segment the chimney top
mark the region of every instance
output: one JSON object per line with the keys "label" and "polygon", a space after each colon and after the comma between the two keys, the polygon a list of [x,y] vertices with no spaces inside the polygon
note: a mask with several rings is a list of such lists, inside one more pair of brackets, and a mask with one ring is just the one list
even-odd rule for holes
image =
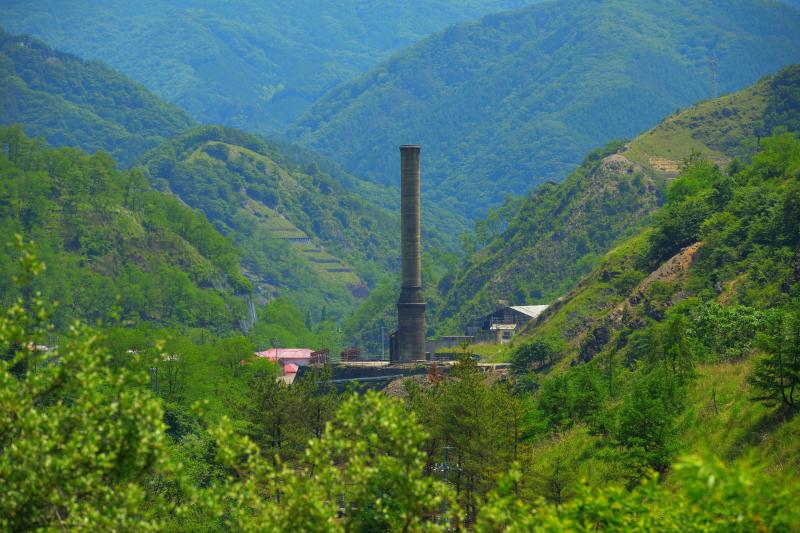
{"label": "chimney top", "polygon": [[402,150],[407,149],[420,149],[420,145],[416,144],[404,144],[400,146],[401,151]]}

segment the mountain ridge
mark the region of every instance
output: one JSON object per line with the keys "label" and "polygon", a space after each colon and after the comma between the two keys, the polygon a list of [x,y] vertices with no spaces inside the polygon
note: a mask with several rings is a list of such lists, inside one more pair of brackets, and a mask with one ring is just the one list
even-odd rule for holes
{"label": "mountain ridge", "polygon": [[543,185],[531,192],[508,223],[508,229],[465,260],[461,267],[439,284],[445,292],[438,320],[443,321],[439,331],[456,330],[471,316],[488,312],[499,298],[519,303],[550,303],[576,283],[613,244],[638,231],[663,201],[667,184],[689,159],[701,157],[725,167],[736,158],[749,158],[757,151],[758,135],[781,130],[798,131],[800,118],[790,113],[800,105],[800,66],[795,65],[763,79],[754,85],[736,93],[700,103],[664,119],[660,124],[626,143],[615,143],[590,155],[579,170],[561,184]]}
{"label": "mountain ridge", "polygon": [[424,197],[468,219],[482,215],[487,207],[499,205],[507,192],[522,194],[544,179],[561,178],[580,163],[580,156],[612,139],[636,135],[674,110],[708,95],[708,55],[719,55],[718,77],[723,91],[738,89],[800,57],[800,41],[793,30],[800,24],[800,14],[788,6],[755,0],[738,2],[724,9],[709,1],[692,10],[677,2],[548,2],[452,27],[402,52],[356,80],[333,89],[291,128],[290,137],[341,163],[346,169],[374,182],[389,183],[393,167],[387,148],[412,138],[424,147]]}

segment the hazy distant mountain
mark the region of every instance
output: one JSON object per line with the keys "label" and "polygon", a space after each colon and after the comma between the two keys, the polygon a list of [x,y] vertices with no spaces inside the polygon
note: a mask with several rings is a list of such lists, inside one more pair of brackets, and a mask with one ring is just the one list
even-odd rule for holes
{"label": "hazy distant mountain", "polygon": [[422,143],[426,200],[468,217],[482,214],[487,206],[498,205],[507,193],[522,194],[545,179],[563,179],[590,149],[614,139],[633,136],[675,110],[710,95],[710,56],[718,57],[717,80],[719,94],[735,90],[800,58],[800,12],[778,2],[761,0],[714,1],[564,0],[485,17],[478,22],[457,25],[399,54],[357,80],[339,86],[323,98],[293,127],[292,137],[334,159],[359,176],[384,184],[396,181],[395,147],[402,142]]}
{"label": "hazy distant mountain", "polygon": [[187,130],[195,124],[186,113],[164,102],[137,83],[98,62],[89,62],[53,49],[41,41],[24,36],[6,34],[0,31],[0,124],[22,123],[28,135],[44,136],[52,145],[77,146],[91,152],[101,149],[113,154],[121,163],[126,164],[167,138]]}
{"label": "hazy distant mountain", "polygon": [[7,0],[0,7],[0,25],[13,32],[28,33],[45,38],[52,45],[89,59],[100,59],[142,83],[167,100],[177,104],[205,123],[220,123],[262,132],[290,123],[327,89],[366,70],[397,50],[451,24],[492,12],[531,3],[525,0],[323,0],[314,2],[238,0],[227,2],[203,0],[120,0],[115,2],[24,0]]}

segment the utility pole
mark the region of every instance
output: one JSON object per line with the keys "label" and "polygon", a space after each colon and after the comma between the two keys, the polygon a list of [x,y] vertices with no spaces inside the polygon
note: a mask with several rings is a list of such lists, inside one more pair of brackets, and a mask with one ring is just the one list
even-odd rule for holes
{"label": "utility pole", "polygon": [[718,94],[717,74],[718,64],[718,57],[712,54],[709,58],[709,84],[710,98],[717,98]]}
{"label": "utility pole", "polygon": [[381,360],[385,360],[385,343],[384,330],[384,326],[382,322],[381,327],[381,343],[382,347]]}

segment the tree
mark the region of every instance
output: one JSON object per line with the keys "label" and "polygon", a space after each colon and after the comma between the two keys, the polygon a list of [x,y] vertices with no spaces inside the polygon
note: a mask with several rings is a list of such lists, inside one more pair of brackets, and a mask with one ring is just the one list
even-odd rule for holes
{"label": "tree", "polygon": [[669,466],[674,452],[675,422],[675,414],[677,410],[676,378],[671,372],[661,369],[654,369],[653,371],[640,377],[634,384],[620,411],[615,436],[620,445],[624,447],[629,456],[634,478],[638,479],[648,468],[664,473]]}
{"label": "tree", "polygon": [[[413,414],[409,414],[399,402],[370,391],[363,396],[351,395],[341,406],[321,437],[310,442],[302,464],[290,466],[280,463],[273,467],[261,457],[256,447],[248,439],[236,437],[229,425],[214,431],[217,441],[221,443],[220,456],[235,474],[225,486],[216,488],[202,504],[225,516],[231,529],[250,531],[274,530],[279,531],[445,531],[447,523],[457,523],[461,513],[449,488],[432,477],[424,476],[425,456],[422,445],[427,436]],[[443,500],[447,502],[448,515],[436,517]]]}
{"label": "tree", "polygon": [[[142,482],[151,476],[169,471],[162,410],[158,401],[149,393],[144,376],[122,368],[112,369],[110,355],[102,346],[102,334],[76,322],[58,347],[48,351],[37,348],[50,328],[51,310],[37,294],[29,299],[16,301],[0,318],[0,353],[6,354],[0,361],[0,495],[0,530],[60,529],[67,530],[91,527],[106,530],[124,530],[159,527],[159,513],[174,510],[173,506],[156,494],[148,494]],[[22,255],[20,281],[29,280],[44,267],[26,250]]]}
{"label": "tree", "polygon": [[765,332],[757,337],[757,343],[767,355],[756,363],[753,371],[748,380],[754,391],[752,398],[770,406],[782,403],[795,408],[800,398],[800,311],[791,312],[779,310],[771,313],[766,322]]}
{"label": "tree", "polygon": [[556,342],[550,339],[537,338],[521,344],[514,349],[512,356],[511,366],[514,373],[519,375],[528,372],[534,364],[538,369],[549,363],[552,364],[553,360],[559,349]]}

